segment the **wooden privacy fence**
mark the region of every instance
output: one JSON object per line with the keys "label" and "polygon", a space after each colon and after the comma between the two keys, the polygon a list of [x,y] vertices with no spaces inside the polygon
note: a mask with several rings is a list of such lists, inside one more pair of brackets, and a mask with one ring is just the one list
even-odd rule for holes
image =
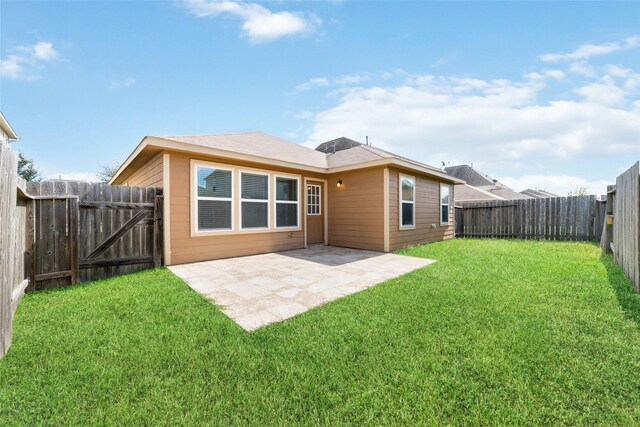
{"label": "wooden privacy fence", "polygon": [[609,187],[607,208],[611,214],[610,219],[605,225],[601,247],[606,252],[613,252],[614,261],[620,266],[631,281],[635,289],[640,292],[640,163],[636,162],[632,167],[623,174],[617,177],[615,187]]}
{"label": "wooden privacy fence", "polygon": [[528,199],[472,203],[466,203],[461,207],[455,209],[455,217],[456,237],[497,237],[529,239],[595,241],[600,239],[604,217],[605,203],[597,200],[594,195],[584,196],[560,197],[540,199]]}
{"label": "wooden privacy fence", "polygon": [[25,217],[27,202],[24,196],[24,189],[25,181],[17,176],[17,158],[7,143],[0,141],[0,358],[4,355],[11,344],[12,320],[16,307],[24,292],[27,285],[25,270]]}
{"label": "wooden privacy fence", "polygon": [[27,252],[30,256],[28,290],[44,289],[109,277],[162,265],[162,189],[119,186],[55,180],[40,183],[28,182],[27,191],[34,201],[27,209]]}

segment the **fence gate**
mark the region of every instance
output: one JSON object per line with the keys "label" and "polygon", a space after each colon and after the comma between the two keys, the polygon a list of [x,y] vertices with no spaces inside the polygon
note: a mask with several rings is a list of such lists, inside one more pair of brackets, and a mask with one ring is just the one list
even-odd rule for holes
{"label": "fence gate", "polygon": [[29,224],[27,240],[30,271],[30,284],[28,290],[44,289],[109,277],[162,265],[162,189],[91,184],[66,181],[49,181],[41,183],[29,183],[28,191],[35,199],[27,214]]}

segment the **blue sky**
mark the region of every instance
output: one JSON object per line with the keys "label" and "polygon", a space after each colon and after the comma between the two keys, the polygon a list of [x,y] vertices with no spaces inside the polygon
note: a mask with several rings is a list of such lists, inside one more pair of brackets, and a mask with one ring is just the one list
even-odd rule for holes
{"label": "blue sky", "polygon": [[211,1],[161,2],[1,2],[0,7],[0,108],[22,138],[15,147],[32,157],[46,176],[89,177],[102,164],[122,161],[145,135],[213,133],[259,130],[309,146],[343,135],[362,141],[367,134],[373,144],[433,165],[469,163],[517,188],[536,187],[563,193],[582,185],[597,193],[640,157],[640,2],[497,3],[429,2],[215,2]]}

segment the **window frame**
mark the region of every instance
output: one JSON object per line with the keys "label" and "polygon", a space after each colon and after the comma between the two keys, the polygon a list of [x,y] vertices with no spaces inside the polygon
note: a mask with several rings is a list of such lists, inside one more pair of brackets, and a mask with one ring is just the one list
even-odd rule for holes
{"label": "window frame", "polygon": [[[447,226],[451,225],[451,209],[452,191],[452,187],[450,184],[440,183],[440,213],[439,211],[440,219],[440,226]],[[442,195],[442,191],[444,187],[448,188],[448,193],[449,203],[442,203],[443,196]],[[447,206],[448,215],[447,216],[447,222],[442,221],[442,206]]]}
{"label": "window frame", "polygon": [[[300,207],[301,201],[301,193],[302,187],[300,184],[301,180],[299,176],[297,176],[279,173],[273,173],[273,189],[274,193],[273,200],[273,216],[274,220],[273,229],[278,230],[299,230],[301,227],[301,211]],[[277,199],[277,179],[280,178],[296,180],[297,184],[297,201],[283,201]],[[277,206],[279,203],[284,204],[293,204],[297,205],[296,226],[278,226],[277,221]]]}
{"label": "window frame", "polygon": [[[416,228],[416,180],[415,176],[408,175],[399,173],[398,186],[398,197],[399,201],[398,208],[399,230],[410,230]],[[404,201],[402,198],[402,183],[403,179],[408,179],[413,183],[412,192],[412,201]],[[403,225],[403,211],[402,207],[403,203],[410,203],[413,207],[413,216],[411,225]]]}
{"label": "window frame", "polygon": [[[271,210],[270,206],[271,202],[271,186],[270,173],[246,169],[238,169],[239,179],[239,189],[238,206],[239,216],[238,218],[239,230],[254,230],[258,231],[263,230],[271,230]],[[246,200],[242,198],[242,178],[243,174],[259,175],[267,177],[267,200],[253,199],[248,199]],[[267,227],[243,227],[242,214],[242,206],[244,201],[251,203],[267,203]]]}
{"label": "window frame", "polygon": [[[194,221],[194,229],[197,234],[208,233],[220,233],[231,232],[235,229],[234,225],[234,202],[235,184],[234,169],[230,167],[220,166],[215,164],[199,163],[194,163],[192,177],[194,185],[191,193],[194,201],[192,205]],[[227,198],[202,196],[198,195],[198,172],[199,168],[206,168],[231,172],[231,197]],[[221,201],[227,201],[231,203],[230,212],[230,228],[210,229],[201,229],[199,225],[198,208],[198,203],[200,200]]]}
{"label": "window frame", "polygon": [[[309,204],[308,201],[309,194],[306,192],[306,216],[318,216],[322,215],[322,186],[318,184],[306,184],[305,188],[308,192],[310,186],[311,187],[317,188],[318,204]],[[318,213],[310,213],[308,208],[312,206],[318,206]]]}

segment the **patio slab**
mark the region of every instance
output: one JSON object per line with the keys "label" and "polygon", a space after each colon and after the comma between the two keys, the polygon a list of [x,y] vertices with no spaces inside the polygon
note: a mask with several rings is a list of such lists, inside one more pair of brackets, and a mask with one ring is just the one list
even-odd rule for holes
{"label": "patio slab", "polygon": [[377,252],[326,246],[313,246],[305,249],[171,266],[170,270],[185,281],[191,288],[205,296],[245,330],[251,331],[266,325],[284,320],[341,297],[361,291],[379,283],[431,264],[434,260]]}

